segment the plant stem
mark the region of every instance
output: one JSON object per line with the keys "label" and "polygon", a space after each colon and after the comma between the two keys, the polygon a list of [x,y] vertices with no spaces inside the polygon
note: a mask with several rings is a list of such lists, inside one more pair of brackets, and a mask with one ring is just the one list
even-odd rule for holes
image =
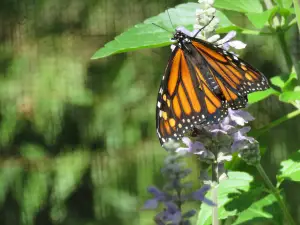
{"label": "plant stem", "polygon": [[273,195],[274,195],[277,200],[280,207],[283,212],[286,219],[289,225],[296,225],[296,224],[293,219],[288,210],[287,207],[278,191],[272,183],[267,175],[264,170],[260,163],[256,165],[256,168],[264,180],[266,184],[271,191]]}
{"label": "plant stem", "polygon": [[[286,30],[290,29],[294,24],[297,24],[297,18],[295,17],[294,19],[290,21]],[[299,28],[299,30],[300,30],[300,29]]]}
{"label": "plant stem", "polygon": [[218,167],[217,163],[213,163],[212,166],[212,191],[211,189],[212,197],[212,201],[217,205],[212,207],[212,225],[219,225],[218,214]]}
{"label": "plant stem", "polygon": [[274,34],[271,32],[264,32],[253,30],[244,29],[240,31],[241,34],[245,34],[256,35],[269,36]]}
{"label": "plant stem", "polygon": [[261,135],[274,127],[275,127],[286,121],[299,115],[300,115],[300,110],[296,110],[292,112],[287,114],[284,116],[274,121],[273,121],[264,127],[258,130],[257,129],[256,135],[253,136],[257,137]]}
{"label": "plant stem", "polygon": [[[273,8],[273,4],[271,0],[264,0],[265,5],[267,9],[269,9]],[[274,16],[273,20],[273,24],[275,28],[279,26],[280,26],[280,22],[278,17],[276,16]]]}
{"label": "plant stem", "polygon": [[[286,63],[286,71],[284,72],[290,73],[293,65],[291,55],[289,52],[289,50],[285,40],[285,34],[284,30],[281,29],[281,23],[278,16],[274,16],[273,21],[273,25],[271,29],[275,30],[277,35],[276,35],[279,42],[279,44],[284,55]],[[269,9],[273,8],[273,4],[271,0],[264,0],[264,4],[265,3],[267,9]],[[295,0],[293,1],[297,1],[299,0]]]}
{"label": "plant stem", "polygon": [[300,4],[299,0],[293,0],[293,2],[295,10],[296,17],[296,21],[299,21],[297,22],[299,31],[300,33]]}
{"label": "plant stem", "polygon": [[277,39],[278,41],[284,56],[286,64],[286,71],[283,71],[289,74],[290,73],[293,66],[293,64],[290,52],[289,51],[287,44],[285,40],[285,32],[281,30],[278,30],[277,33]]}

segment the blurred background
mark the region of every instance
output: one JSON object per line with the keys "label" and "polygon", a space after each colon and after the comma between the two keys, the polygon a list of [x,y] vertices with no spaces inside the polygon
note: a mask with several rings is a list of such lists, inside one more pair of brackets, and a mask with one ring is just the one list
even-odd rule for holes
{"label": "blurred background", "polygon": [[[161,187],[163,181],[160,172],[165,151],[160,145],[155,133],[155,107],[158,88],[170,53],[170,47],[139,51],[111,56],[100,60],[89,60],[95,51],[119,34],[134,25],[169,8],[187,1],[173,0],[132,0],[128,1],[110,0],[21,0],[0,0],[0,225],[42,225],[58,224],[69,225],[120,224],[125,225],[154,224],[152,219],[155,212],[140,211],[145,200],[151,197],[146,190],[149,185],[154,184]],[[274,181],[281,160],[285,159],[300,146],[300,118],[294,118],[258,138],[265,151],[262,160],[264,167]],[[241,53],[242,57],[258,68],[269,77],[287,72],[287,67],[276,38],[239,35],[239,39],[247,43],[248,47]],[[251,125],[253,129],[261,127],[293,110],[291,106],[280,102],[274,96],[249,107],[249,111],[257,118]],[[293,215],[300,222],[300,203],[299,186],[294,183],[285,182],[283,186]],[[300,40],[295,25],[286,36],[291,55],[295,61],[300,59]],[[231,12],[225,12],[230,19],[240,24],[247,23],[241,15]],[[245,171],[254,171],[249,167],[239,164],[233,169]],[[197,184],[197,174],[192,178]],[[194,162],[190,162],[191,167],[195,167]]]}

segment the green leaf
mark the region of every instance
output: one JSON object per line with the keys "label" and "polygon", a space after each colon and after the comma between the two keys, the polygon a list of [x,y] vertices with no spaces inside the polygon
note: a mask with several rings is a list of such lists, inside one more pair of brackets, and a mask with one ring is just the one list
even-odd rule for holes
{"label": "green leaf", "polygon": [[[149,18],[142,23],[136,25],[125,32],[118,36],[112,41],[108,43],[102,48],[95,53],[92,57],[93,59],[101,58],[113,54],[145,48],[166,46],[171,44],[170,38],[172,37],[172,33],[174,29],[171,24],[167,12],[165,12],[153,17]],[[176,27],[179,26],[191,27],[191,26],[195,21],[195,10],[199,8],[199,4],[193,3],[179,5],[175,8],[168,9],[172,22]],[[152,23],[156,24],[164,28],[169,31],[170,33],[161,28],[154,25]]]}
{"label": "green leaf", "polygon": [[267,10],[263,12],[252,12],[246,13],[246,15],[250,21],[255,27],[260,29],[264,27],[269,20],[275,15],[278,9],[278,7],[274,7],[274,8]]}
{"label": "green leaf", "polygon": [[292,4],[292,0],[275,0],[276,3],[281,7],[286,8],[290,8]]}
{"label": "green leaf", "polygon": [[[272,204],[276,203],[276,198],[271,194],[270,194],[252,204],[249,208],[240,213],[237,220],[232,224],[234,225],[243,224],[247,222],[247,224],[254,224],[254,221],[258,220],[260,222],[265,222],[269,220],[273,220],[273,222],[277,222],[274,219],[274,214],[276,215],[275,211],[276,212],[280,213],[277,206]],[[279,222],[275,223],[278,224],[278,223]]]}
{"label": "green leaf", "polygon": [[216,33],[227,33],[234,30],[238,32],[244,31],[243,30],[243,28],[237,26],[230,21],[225,14],[220,11],[217,11],[216,13],[216,17],[219,18],[220,22],[218,28],[216,29]]}
{"label": "green leaf", "polygon": [[278,181],[280,181],[283,179],[289,179],[293,181],[299,182],[300,180],[300,150],[299,150],[291,156],[290,159],[284,161],[280,163],[281,167],[279,173],[279,174],[277,177]]}
{"label": "green leaf", "polygon": [[291,15],[291,14],[295,14],[295,12],[294,8],[288,8],[290,9],[283,8],[279,8],[278,13],[282,16],[286,18],[287,17]]}
{"label": "green leaf", "polygon": [[279,97],[280,93],[272,88],[270,88],[264,91],[255,92],[248,95],[248,102],[251,104],[255,103],[264,99],[270,96],[271,95],[278,95]]}
{"label": "green leaf", "polygon": [[[146,48],[152,48],[166,46],[171,44],[172,33],[173,33],[175,27],[183,26],[190,30],[193,30],[193,25],[195,22],[195,10],[199,8],[199,4],[195,3],[188,3],[186,4],[182,4],[168,10],[170,17],[169,19],[168,12],[163,12],[157,16],[149,18],[142,23],[136,25],[115,38],[116,39],[108,43],[102,48],[97,51],[92,57],[92,59],[96,59],[105,57],[114,54]],[[216,15],[221,21],[218,29],[217,30],[218,33],[227,32],[230,30],[237,30],[242,28],[235,27],[227,18],[223,13],[217,11]],[[170,23],[170,19],[171,18],[174,27]],[[153,23],[159,26],[160,27],[153,25]],[[164,29],[160,28],[163,27]]]}
{"label": "green leaf", "polygon": [[300,100],[300,91],[287,91],[289,92],[285,92],[281,94],[280,93],[279,99],[280,101],[287,102],[292,102],[298,100]]}
{"label": "green leaf", "polygon": [[[56,213],[56,209],[62,207],[64,202],[69,196],[77,187],[80,182],[83,175],[86,171],[89,165],[90,155],[89,151],[80,150],[76,149],[76,150],[72,149],[72,151],[68,152],[56,157],[56,161],[54,167],[55,175],[53,183],[53,189],[51,197],[52,207],[51,213],[55,218],[52,219],[58,220],[63,218],[57,218],[58,214]],[[61,216],[62,217],[66,216],[63,213]]]}
{"label": "green leaf", "polygon": [[285,81],[283,80],[284,76],[275,76],[270,79],[270,80],[272,84],[276,86],[281,88],[282,89],[284,87]]}
{"label": "green leaf", "polygon": [[295,82],[298,78],[296,73],[291,73],[289,76],[288,80],[285,83],[284,87],[281,89],[284,91],[290,91],[294,90],[294,88],[297,83],[298,82]]}
{"label": "green leaf", "polygon": [[295,73],[291,73],[289,76],[285,75],[281,75],[273,77],[270,80],[272,84],[280,88],[284,91],[285,90],[293,90],[295,85],[294,84],[294,80],[297,79],[297,74]]}
{"label": "green leaf", "polygon": [[223,9],[241,12],[254,12],[258,13],[263,11],[262,5],[261,4],[259,0],[220,0],[216,0],[214,4],[214,7]]}
{"label": "green leaf", "polygon": [[24,188],[22,206],[22,220],[24,224],[34,224],[34,220],[35,216],[39,211],[40,209],[47,200],[48,194],[48,182],[49,176],[50,174],[44,171],[39,172],[33,171],[34,172],[30,172],[26,179],[26,184],[25,182]]}
{"label": "green leaf", "polygon": [[[48,194],[48,180],[50,174],[46,171],[44,162],[46,154],[45,150],[39,146],[33,145],[25,145],[21,147],[20,152],[23,157],[28,160],[33,164],[34,164],[37,169],[37,171],[34,170],[29,172],[24,185],[22,204],[22,220],[24,224],[34,224],[34,218],[36,214],[46,201]],[[40,173],[39,170],[43,170]]]}
{"label": "green leaf", "polygon": [[[6,105],[2,107],[1,112],[3,116],[2,115],[0,126],[0,145],[6,146],[12,139],[17,128],[17,111],[16,104],[14,105]],[[1,89],[3,90],[1,86],[0,87],[0,91]],[[1,93],[0,93],[1,96],[3,94]]]}
{"label": "green leaf", "polygon": [[6,160],[2,162],[1,161],[0,174],[0,209],[5,199],[6,195],[10,188],[14,183],[15,179],[21,174],[22,170],[22,168],[21,167],[16,165],[16,160]]}
{"label": "green leaf", "polygon": [[[237,209],[228,210],[224,206],[232,200],[232,196],[231,198],[230,195],[236,195],[241,193],[242,191],[247,192],[253,179],[253,177],[246,173],[242,172],[230,172],[228,173],[229,179],[227,180],[221,181],[218,187],[218,209],[219,219],[224,219],[228,217],[228,216],[232,216],[236,215]],[[197,225],[207,225],[211,224],[211,216],[212,210],[211,206],[205,205],[207,204],[202,204],[201,207],[198,217]],[[211,192],[209,191],[206,196],[207,198],[211,199]]]}
{"label": "green leaf", "polygon": [[37,162],[38,164],[39,160],[43,159],[46,155],[46,153],[44,149],[39,146],[29,144],[27,145],[23,145],[20,150],[20,154],[25,158],[31,160],[37,160]]}

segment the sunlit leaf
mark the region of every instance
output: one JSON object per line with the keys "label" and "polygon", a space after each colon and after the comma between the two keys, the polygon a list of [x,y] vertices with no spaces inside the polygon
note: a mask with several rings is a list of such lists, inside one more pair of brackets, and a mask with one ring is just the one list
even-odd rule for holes
{"label": "sunlit leaf", "polygon": [[278,7],[274,7],[274,8],[267,10],[263,12],[252,12],[246,13],[246,15],[252,24],[257,28],[263,28],[266,24],[275,14],[278,9]]}
{"label": "sunlit leaf", "polygon": [[22,219],[25,224],[35,224],[33,219],[43,205],[46,201],[48,194],[48,180],[50,175],[49,171],[45,168],[47,160],[46,157],[46,153],[44,149],[39,146],[35,145],[25,145],[21,147],[20,152],[24,159],[29,160],[30,164],[34,166],[35,170],[30,171],[25,182],[23,191],[22,210],[23,214],[22,215]]}
{"label": "sunlit leaf", "polygon": [[293,0],[275,0],[276,3],[280,6],[284,8],[290,8],[292,4]]}
{"label": "sunlit leaf", "polygon": [[125,214],[135,212],[136,208],[138,207],[136,199],[136,196],[130,195],[130,193],[116,189],[110,188],[105,188],[102,192],[106,194],[102,196],[106,202],[112,205],[119,213],[123,213]]}
{"label": "sunlit leaf", "polygon": [[281,181],[284,179],[288,179],[293,181],[300,182],[300,150],[297,151],[297,152],[292,155],[289,159],[284,161],[280,163],[281,167],[279,173],[279,174],[277,177],[278,180]]}
{"label": "sunlit leaf", "polygon": [[218,33],[227,33],[234,30],[238,32],[240,32],[244,29],[232,23],[226,16],[226,15],[219,11],[216,12],[216,17],[219,18],[220,22],[220,23],[216,31]]}
{"label": "sunlit leaf", "polygon": [[285,83],[285,82],[282,77],[283,76],[275,76],[270,79],[270,80],[272,84],[278,87],[283,88]]}
{"label": "sunlit leaf", "polygon": [[22,169],[15,161],[16,160],[6,160],[1,162],[0,175],[0,207],[1,207],[5,199],[7,193],[14,182],[16,177],[20,176]]}
{"label": "sunlit leaf", "polygon": [[46,203],[48,195],[48,181],[50,177],[50,174],[45,171],[31,171],[27,177],[26,182],[24,188],[23,196],[24,196],[22,203],[22,219],[25,225],[26,224],[34,224],[34,220],[35,216],[43,206]]}
{"label": "sunlit leaf", "polygon": [[287,17],[291,15],[291,14],[295,14],[295,9],[293,8],[287,8],[289,9],[285,8],[279,8],[278,13],[282,16],[286,18]]}
{"label": "sunlit leaf", "polygon": [[288,80],[285,83],[284,87],[281,89],[284,91],[290,91],[294,90],[294,88],[297,82],[296,81],[298,78],[296,73],[294,72],[292,72],[289,76]]}
{"label": "sunlit leaf", "polygon": [[25,158],[33,161],[33,163],[42,164],[44,164],[43,160],[48,160],[44,157],[46,157],[46,153],[44,149],[42,147],[35,145],[23,145],[20,150],[21,155]]}
{"label": "sunlit leaf", "polygon": [[262,100],[270,96],[271,95],[279,95],[280,93],[272,88],[270,88],[264,91],[255,92],[248,95],[248,102],[252,104]]}
{"label": "sunlit leaf", "polygon": [[[34,117],[33,118],[33,124],[35,129],[43,135],[47,143],[53,143],[61,130],[63,125],[62,122],[66,105],[85,106],[90,105],[93,99],[90,93],[85,86],[84,69],[82,62],[78,62],[74,59],[67,58],[63,56],[50,57],[52,55],[48,55],[41,58],[43,58],[39,65],[39,71],[33,74],[34,78],[32,82],[32,89],[29,95],[33,104],[32,109]],[[56,68],[64,68],[60,70]],[[70,71],[72,72],[65,72]]]}
{"label": "sunlit leaf", "polygon": [[[62,206],[66,199],[78,186],[80,182],[82,177],[89,165],[90,155],[88,151],[78,149],[74,150],[67,153],[63,153],[59,156],[57,156],[54,166],[54,170],[55,174],[53,184],[53,188],[51,196],[51,200],[53,208],[53,210],[57,209],[61,204]],[[58,215],[54,213],[53,215]]]}
{"label": "sunlit leaf", "polygon": [[[218,187],[218,209],[219,219],[224,219],[237,213],[237,209],[228,210],[224,207],[227,203],[231,201],[232,199],[229,195],[236,194],[240,194],[241,192],[242,191],[247,192],[253,179],[253,177],[246,173],[242,172],[229,172],[228,177],[229,175],[229,179],[221,182],[220,183]],[[207,225],[211,224],[211,220],[212,210],[211,206],[205,205],[207,204],[202,204],[201,207],[198,217],[197,225]],[[205,196],[211,199],[211,192],[210,192]]]}
{"label": "sunlit leaf", "polygon": [[277,201],[274,195],[270,194],[265,197],[255,202],[248,208],[242,212],[238,215],[238,219],[233,223],[233,225],[237,225],[246,223],[247,224],[252,224],[255,222],[253,221],[258,221],[268,223],[266,222],[271,220],[271,221],[276,224],[280,224],[279,221],[274,220],[274,215],[276,215],[275,211],[276,212],[280,215],[280,211],[278,208]]}
{"label": "sunlit leaf", "polygon": [[[3,113],[3,117],[1,118],[0,129],[0,145],[4,146],[8,144],[12,140],[14,136],[14,132],[16,131],[17,125],[17,110],[15,105],[7,105],[3,107],[2,106],[1,112]],[[0,88],[1,90],[1,86]]]}
{"label": "sunlit leaf", "polygon": [[229,0],[216,0],[214,4],[215,7],[218,8],[235,11],[242,12],[254,12],[258,13],[263,11],[262,5],[261,4],[259,0],[233,0],[235,1]]}
{"label": "sunlit leaf", "polygon": [[298,78],[297,77],[296,73],[291,73],[289,76],[285,75],[281,75],[272,77],[270,80],[272,84],[276,86],[281,88],[283,90],[293,90],[294,86],[293,81]]}
{"label": "sunlit leaf", "polygon": [[285,102],[290,102],[298,100],[300,100],[300,91],[287,91],[289,92],[285,92],[281,94],[280,93],[279,100]]}
{"label": "sunlit leaf", "polygon": [[[94,59],[105,57],[113,54],[136,50],[139,49],[160,47],[169,45],[172,43],[170,39],[173,36],[174,28],[179,26],[183,26],[192,31],[193,29],[193,24],[195,24],[195,10],[199,8],[199,4],[195,3],[188,3],[179,5],[175,8],[168,9],[168,10],[174,26],[173,28],[171,23],[167,12],[162,13],[157,16],[149,18],[142,23],[136,25],[115,38],[116,39],[108,43],[102,48],[97,51],[91,58]],[[224,32],[226,32],[226,27],[231,26],[232,30],[234,28],[228,19],[221,12],[217,12],[216,16],[221,17],[220,22],[219,28]],[[160,25],[163,29],[152,24]]]}

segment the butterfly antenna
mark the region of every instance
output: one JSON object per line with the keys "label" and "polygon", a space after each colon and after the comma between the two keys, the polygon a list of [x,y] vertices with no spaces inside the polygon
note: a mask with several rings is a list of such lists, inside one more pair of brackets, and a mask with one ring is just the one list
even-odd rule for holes
{"label": "butterfly antenna", "polygon": [[204,29],[210,24],[215,17],[214,15],[211,20],[204,26],[196,32],[196,34],[192,37],[194,38]]}
{"label": "butterfly antenna", "polygon": [[174,25],[173,25],[168,9],[167,12],[171,25],[173,29],[175,29]]}
{"label": "butterfly antenna", "polygon": [[169,31],[163,27],[154,23],[151,24],[155,26],[156,26],[170,33],[171,33],[173,32]]}

